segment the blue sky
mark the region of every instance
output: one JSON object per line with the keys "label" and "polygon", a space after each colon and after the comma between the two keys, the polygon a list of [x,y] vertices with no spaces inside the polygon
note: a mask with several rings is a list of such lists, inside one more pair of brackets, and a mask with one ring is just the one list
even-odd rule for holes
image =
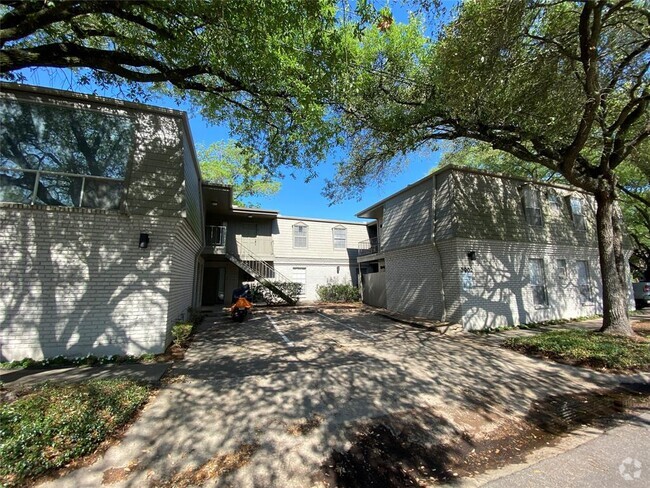
{"label": "blue sky", "polygon": [[[348,200],[331,205],[329,201],[321,194],[327,179],[334,176],[334,158],[330,158],[319,167],[317,177],[306,183],[305,179],[306,173],[295,172],[295,177],[287,176],[282,180],[282,188],[276,195],[256,199],[256,203],[264,208],[276,210],[285,215],[346,220],[357,220],[354,214],[424,176],[437,165],[442,152],[430,152],[426,154],[411,154],[407,165],[389,179],[371,181],[366,190],[359,195],[354,195]],[[206,146],[214,142],[231,138],[227,124],[214,125],[207,121],[196,111],[191,111],[189,106],[179,106],[172,98],[158,97],[150,104],[188,111],[195,147]],[[22,72],[27,78],[27,83],[35,85],[101,95],[114,98],[122,98],[116,90],[108,92],[94,86],[79,85],[69,71],[26,70]],[[401,22],[406,21],[408,16],[406,9],[397,7],[394,11],[396,21]]]}

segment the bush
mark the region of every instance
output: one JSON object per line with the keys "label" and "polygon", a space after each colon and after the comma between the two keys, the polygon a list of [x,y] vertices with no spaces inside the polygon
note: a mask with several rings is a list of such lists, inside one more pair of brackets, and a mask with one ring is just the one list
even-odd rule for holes
{"label": "bush", "polygon": [[49,469],[63,466],[76,458],[90,453],[106,438],[123,426],[146,401],[149,395],[149,387],[127,379],[98,379],[72,385],[58,385],[47,383],[13,402],[0,405],[0,431],[2,435],[0,446],[0,485],[13,486],[22,485],[26,478],[38,475]]}
{"label": "bush", "polygon": [[348,283],[329,283],[325,285],[318,286],[316,290],[320,300],[324,302],[358,302],[361,298],[359,289]]}
{"label": "bush", "polygon": [[173,341],[177,346],[185,347],[189,343],[189,339],[192,333],[194,326],[191,322],[179,322],[173,325],[172,330]]}
{"label": "bush", "polygon": [[[253,302],[264,302],[270,305],[276,305],[286,303],[285,300],[276,293],[258,282],[250,284],[251,293],[253,298]],[[272,284],[283,292],[294,301],[297,302],[302,291],[302,284],[294,282],[285,282],[273,281]]]}

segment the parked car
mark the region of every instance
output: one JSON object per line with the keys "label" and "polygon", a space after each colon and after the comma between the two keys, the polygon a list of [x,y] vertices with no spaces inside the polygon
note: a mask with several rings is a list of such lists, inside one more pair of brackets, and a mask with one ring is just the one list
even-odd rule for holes
{"label": "parked car", "polygon": [[644,282],[633,283],[634,295],[636,307],[637,309],[641,309],[646,306],[650,305],[650,282],[646,281]]}

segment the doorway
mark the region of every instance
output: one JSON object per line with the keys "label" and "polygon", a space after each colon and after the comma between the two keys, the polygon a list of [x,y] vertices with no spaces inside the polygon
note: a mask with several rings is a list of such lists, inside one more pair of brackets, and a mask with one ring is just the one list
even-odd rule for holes
{"label": "doorway", "polygon": [[202,306],[208,306],[224,304],[225,292],[225,267],[217,267],[213,268],[205,267],[204,272],[202,302]]}

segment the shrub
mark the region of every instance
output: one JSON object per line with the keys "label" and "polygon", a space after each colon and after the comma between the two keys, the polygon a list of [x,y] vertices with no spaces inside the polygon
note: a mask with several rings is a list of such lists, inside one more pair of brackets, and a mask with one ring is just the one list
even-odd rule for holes
{"label": "shrub", "polygon": [[183,347],[187,345],[188,343],[194,327],[192,323],[186,322],[179,322],[173,325],[172,330],[173,342],[177,345]]}
{"label": "shrub", "polygon": [[90,453],[105,439],[125,424],[146,401],[149,395],[149,387],[127,379],[98,379],[72,385],[44,384],[13,402],[0,405],[0,431],[2,435],[0,446],[0,485],[13,486],[22,485],[26,478],[35,476],[49,469],[63,466],[76,458]]}
{"label": "shrub", "polygon": [[[264,302],[270,305],[277,305],[287,302],[275,292],[266,287],[260,283],[254,283],[250,285],[252,297],[254,302]],[[273,281],[272,284],[296,302],[297,302],[302,291],[302,284],[294,282],[287,282]]]}
{"label": "shrub", "polygon": [[320,300],[324,302],[356,302],[360,301],[360,290],[349,283],[329,283],[325,285],[318,286],[316,290]]}

